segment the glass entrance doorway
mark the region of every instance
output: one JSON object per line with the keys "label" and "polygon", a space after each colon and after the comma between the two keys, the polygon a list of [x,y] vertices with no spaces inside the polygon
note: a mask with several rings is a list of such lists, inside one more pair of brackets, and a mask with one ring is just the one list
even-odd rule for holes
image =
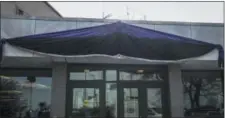
{"label": "glass entrance doorway", "polygon": [[73,84],[69,90],[68,93],[68,99],[67,99],[69,104],[67,105],[68,109],[68,111],[67,111],[70,118],[98,118],[104,116],[104,111],[100,109],[104,109],[104,99],[103,95],[104,89],[102,85],[101,87],[101,84],[94,82],[93,83],[87,82],[76,82],[78,83],[73,83]]}
{"label": "glass entrance doorway", "polygon": [[168,106],[165,101],[165,84],[166,77],[163,69],[152,69],[150,70],[146,68],[139,69],[133,68],[127,68],[123,69],[119,68],[110,69],[102,68],[89,68],[85,67],[83,68],[73,69],[69,69],[69,79],[67,83],[66,112],[66,116],[69,118],[80,118],[78,117],[87,118],[106,118],[115,118],[119,117],[124,118],[165,118],[165,115],[168,110]]}
{"label": "glass entrance doorway", "polygon": [[151,84],[139,82],[140,83],[122,83],[120,84],[119,93],[119,104],[120,102],[119,110],[120,116],[124,118],[162,118],[163,114],[162,109],[162,90],[160,86],[156,84]]}

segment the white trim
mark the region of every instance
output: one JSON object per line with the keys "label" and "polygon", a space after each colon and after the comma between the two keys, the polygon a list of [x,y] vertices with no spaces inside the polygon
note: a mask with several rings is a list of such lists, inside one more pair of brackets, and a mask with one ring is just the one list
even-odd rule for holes
{"label": "white trim", "polygon": [[214,64],[216,63],[218,58],[219,52],[217,49],[215,49],[208,53],[198,57],[189,58],[185,59],[172,61],[168,60],[152,60],[140,58],[126,56],[119,54],[113,56],[101,54],[80,55],[71,55],[67,56],[54,54],[44,53],[31,50],[19,47],[6,43],[3,46],[3,58],[2,65],[5,66],[13,66],[13,63],[18,66],[20,64],[13,62],[13,60],[17,61],[21,63],[27,63],[23,65],[27,65],[31,66],[37,64],[42,65],[40,64],[51,66],[51,64],[55,62],[68,63],[90,63],[115,64],[166,64],[164,65],[173,64],[178,64],[185,65],[183,66],[190,68],[193,64],[193,68],[195,68],[195,65],[201,66],[200,62],[201,63],[203,63],[207,65],[209,65],[204,67],[210,68],[210,66],[214,66],[211,68],[214,68],[218,66]]}

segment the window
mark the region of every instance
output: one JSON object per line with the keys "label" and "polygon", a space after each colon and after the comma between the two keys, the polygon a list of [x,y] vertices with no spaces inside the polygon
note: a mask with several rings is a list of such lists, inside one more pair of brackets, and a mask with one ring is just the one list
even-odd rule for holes
{"label": "window", "polygon": [[93,70],[87,69],[83,69],[81,70],[77,70],[74,72],[70,72],[70,80],[103,80],[103,71],[101,70]]}
{"label": "window", "polygon": [[117,84],[115,83],[106,83],[106,107],[110,109],[113,114],[113,116],[115,116],[116,118],[117,114]]}
{"label": "window", "polygon": [[32,111],[37,111],[40,107],[40,103],[44,103],[44,106],[45,104],[47,108],[49,108],[51,104],[51,88],[52,78],[48,77],[34,77],[32,78],[36,80],[31,84],[28,78],[29,77],[12,77],[0,76],[0,104],[1,102],[0,108],[0,112],[2,113],[6,113],[4,108],[13,109],[18,108],[14,111],[12,111],[8,114],[3,114],[3,116],[10,117],[12,116],[6,116],[9,115],[14,115],[18,113],[20,111],[15,111],[19,109],[21,110],[22,117],[25,116],[26,111],[30,109],[34,110]]}
{"label": "window", "polygon": [[209,74],[210,72],[206,72],[202,77],[201,73],[195,74],[197,73],[193,74],[192,73],[186,74],[188,76],[183,76],[182,81],[183,81],[184,91],[184,98],[185,116],[207,115],[222,115],[223,107],[223,95],[221,79],[222,79],[219,74],[212,75],[206,76],[207,73]]}
{"label": "window", "polygon": [[[74,116],[78,116],[82,114],[83,110],[84,107],[88,107],[90,111],[91,112],[92,112],[91,108],[92,109],[98,110],[100,105],[99,103],[100,97],[100,93],[98,88],[74,88],[73,91],[73,108],[72,112],[76,115]],[[99,112],[96,113],[94,112],[89,115],[94,116],[98,116],[100,115]]]}
{"label": "window", "polygon": [[126,70],[124,71],[120,71],[119,74],[120,80],[134,80],[149,81],[163,81],[163,79],[161,75],[161,73],[155,72],[144,72],[144,70],[138,70],[134,71],[130,70]]}
{"label": "window", "polygon": [[136,88],[124,88],[124,112],[125,110],[124,114],[125,118],[132,117],[138,117],[139,115],[139,105],[138,96],[139,98],[138,93],[138,89]]}
{"label": "window", "polygon": [[106,70],[106,81],[116,81],[117,79],[117,71],[115,70]]}

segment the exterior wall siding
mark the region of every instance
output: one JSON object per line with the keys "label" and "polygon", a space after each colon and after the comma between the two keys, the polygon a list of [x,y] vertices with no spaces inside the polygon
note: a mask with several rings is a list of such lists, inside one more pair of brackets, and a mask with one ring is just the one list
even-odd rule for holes
{"label": "exterior wall siding", "polygon": [[16,8],[18,8],[24,11],[25,15],[22,16],[29,17],[27,16],[40,17],[45,17],[60,18],[61,16],[48,5],[48,3],[41,1],[32,2],[26,1],[2,1],[1,3],[0,1],[1,5],[1,17],[2,15],[13,16],[17,16],[16,12]]}
{"label": "exterior wall siding", "polygon": [[15,2],[0,2],[1,4],[1,15],[4,14],[10,15],[11,16],[15,16],[16,15],[15,11],[16,7]]}

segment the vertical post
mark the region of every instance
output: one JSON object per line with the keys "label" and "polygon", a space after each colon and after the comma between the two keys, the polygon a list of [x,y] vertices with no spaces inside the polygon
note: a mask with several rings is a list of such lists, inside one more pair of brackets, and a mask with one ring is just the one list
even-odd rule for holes
{"label": "vertical post", "polygon": [[66,82],[68,78],[67,77],[67,64],[63,63],[55,63],[53,64],[52,75],[52,88],[51,105],[51,115],[52,117],[56,117],[56,116],[61,118],[65,118],[66,100]]}
{"label": "vertical post", "polygon": [[170,98],[170,104],[171,114],[172,118],[180,118],[184,117],[184,94],[182,81],[181,68],[179,64],[171,64],[168,69],[169,73],[168,72],[169,76],[169,82]]}
{"label": "vertical post", "polygon": [[32,110],[32,97],[33,87],[33,83],[37,82],[36,81],[36,77],[34,76],[28,76],[27,79],[30,85],[30,102],[29,100],[30,104],[30,110]]}
{"label": "vertical post", "polygon": [[32,89],[33,85],[32,87],[32,82],[30,82],[31,87],[30,88],[30,111],[32,108],[32,91],[33,87]]}
{"label": "vertical post", "polygon": [[[87,88],[84,88],[83,96],[84,98],[83,99],[83,103],[86,99],[87,101]],[[85,80],[87,80],[87,72],[89,72],[85,69],[84,71],[85,75]]]}
{"label": "vertical post", "polygon": [[0,76],[0,92],[2,89],[2,76]]}
{"label": "vertical post", "polygon": [[223,100],[224,98],[224,69],[221,69],[221,73],[220,71],[221,75],[221,80],[222,88]]}

